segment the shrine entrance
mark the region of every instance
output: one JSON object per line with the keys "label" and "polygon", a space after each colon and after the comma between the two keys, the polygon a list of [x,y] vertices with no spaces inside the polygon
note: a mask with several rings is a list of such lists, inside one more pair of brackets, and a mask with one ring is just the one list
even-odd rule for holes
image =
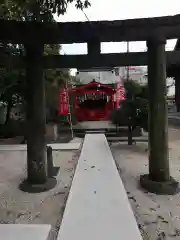
{"label": "shrine entrance", "polygon": [[[165,51],[166,40],[180,38],[180,15],[171,16],[142,19],[134,19],[110,21],[87,22],[49,23],[11,21],[9,20],[0,20],[0,27],[1,31],[0,38],[1,42],[14,43],[20,43],[24,45],[26,56],[12,56],[14,54],[0,53],[0,66],[2,67],[26,69],[27,80],[26,83],[28,91],[27,98],[27,149],[28,183],[34,185],[42,185],[43,191],[51,179],[47,175],[47,151],[45,134],[46,134],[45,87],[45,82],[43,76],[43,69],[70,68],[86,69],[93,68],[102,68],[122,66],[139,66],[148,65],[149,109],[149,173],[139,177],[141,186],[149,191],[161,194],[174,194],[178,189],[178,182],[173,179],[170,175],[168,141],[168,117],[166,95],[166,68],[171,65],[180,63],[180,51]],[[125,41],[147,41],[147,52],[110,53],[106,54],[101,54],[101,43],[106,42],[122,42]],[[83,55],[61,55],[43,56],[44,44],[58,44],[87,43],[87,54]],[[88,90],[84,90],[83,94]],[[36,38],[29,37],[36,36]]]}
{"label": "shrine entrance", "polygon": [[90,83],[79,87],[73,88],[69,91],[69,94],[72,94],[74,99],[74,106],[76,118],[79,121],[92,121],[105,120],[109,120],[110,115],[112,111],[114,108],[114,96],[115,90],[111,87],[100,83],[95,81],[94,81]]}

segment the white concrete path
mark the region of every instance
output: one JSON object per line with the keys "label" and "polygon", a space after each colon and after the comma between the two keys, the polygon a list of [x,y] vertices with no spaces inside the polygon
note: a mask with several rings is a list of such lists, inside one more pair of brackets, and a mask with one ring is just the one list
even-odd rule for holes
{"label": "white concrete path", "polygon": [[[58,143],[51,144],[47,144],[47,146],[51,146],[53,150],[78,150],[80,148],[81,144],[80,142],[73,142],[71,143],[62,143],[58,144]],[[14,144],[12,145],[0,145],[0,151],[26,151],[27,149],[27,145],[25,144]]]}
{"label": "white concrete path", "polygon": [[0,240],[47,240],[51,227],[50,225],[45,225],[41,224],[37,225],[25,224],[0,224]]}
{"label": "white concrete path", "polygon": [[71,239],[84,240],[141,240],[142,238],[140,233],[121,179],[118,172],[108,144],[104,134],[94,134],[90,135],[86,135],[82,150],[78,163],[67,202],[62,222],[58,236],[58,240],[73,240]]}

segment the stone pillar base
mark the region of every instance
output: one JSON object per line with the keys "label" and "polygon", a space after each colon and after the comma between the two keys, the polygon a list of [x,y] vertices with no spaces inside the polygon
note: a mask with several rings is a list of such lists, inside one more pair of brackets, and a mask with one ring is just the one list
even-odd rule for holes
{"label": "stone pillar base", "polygon": [[153,181],[149,179],[149,175],[147,174],[140,176],[140,186],[150,192],[161,195],[173,195],[179,192],[179,184],[176,180],[171,177],[170,176],[170,181],[164,182],[159,182]]}
{"label": "stone pillar base", "polygon": [[30,193],[38,193],[47,191],[54,188],[56,186],[57,182],[58,181],[54,178],[48,178],[46,182],[43,184],[32,184],[27,181],[29,180],[25,180],[20,184],[19,189],[22,191]]}
{"label": "stone pillar base", "polygon": [[47,146],[47,167],[48,177],[53,177],[53,168],[54,170],[53,162],[52,147]]}

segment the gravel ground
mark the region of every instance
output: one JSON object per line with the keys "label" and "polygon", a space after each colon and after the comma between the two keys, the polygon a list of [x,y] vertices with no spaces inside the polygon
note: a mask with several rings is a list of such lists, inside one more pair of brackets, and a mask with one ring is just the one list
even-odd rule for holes
{"label": "gravel ground", "polygon": [[[169,240],[173,239],[174,240],[180,239],[180,193],[174,196],[155,195],[142,190],[139,186],[139,177],[140,175],[148,172],[148,145],[145,143],[137,143],[137,145],[129,146],[122,144],[116,144],[111,145],[112,152],[116,161],[120,174],[125,186],[126,190],[140,229],[142,233],[143,239],[148,240],[163,240],[161,239]],[[180,130],[171,128],[169,130],[169,139],[170,159],[171,175],[180,182]]]}
{"label": "gravel ground", "polygon": [[25,178],[26,174],[26,153],[23,151],[15,151],[9,152],[5,151],[1,151],[0,154],[0,223],[33,224],[51,224],[52,228],[50,233],[49,240],[53,240],[56,239],[57,233],[62,217],[62,215],[69,190],[74,173],[78,158],[80,152],[71,152],[59,151],[53,152],[54,166],[60,167],[57,177],[57,184],[55,188],[49,191],[42,193],[31,194],[20,191],[18,187],[20,182]]}
{"label": "gravel ground", "polygon": [[[30,194],[20,191],[18,187],[20,182],[26,177],[26,153],[23,151],[14,151],[10,152],[2,151],[0,153],[0,223],[10,223],[51,224],[52,229],[48,240],[54,240],[56,239],[69,190],[79,155],[79,152],[71,152],[59,151],[53,152],[54,165],[60,168],[57,178],[57,184],[55,188],[47,192],[35,194]],[[138,183],[140,175],[148,172],[148,145],[145,143],[137,143],[137,145],[129,146],[125,144],[116,144],[111,145],[112,152],[118,166],[119,171],[125,187],[140,229],[142,233],[143,239],[148,240],[176,240],[180,240],[180,193],[174,196],[160,196],[141,190]],[[169,139],[170,159],[171,175],[180,182],[180,129],[169,128]]]}

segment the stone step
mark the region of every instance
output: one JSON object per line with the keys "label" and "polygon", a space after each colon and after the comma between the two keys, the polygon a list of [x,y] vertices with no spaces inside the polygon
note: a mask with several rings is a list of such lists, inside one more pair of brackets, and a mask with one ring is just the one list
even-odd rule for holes
{"label": "stone step", "polygon": [[[52,150],[78,150],[81,146],[81,142],[74,142],[70,143],[58,143],[48,144],[46,145],[52,147]],[[25,144],[17,144],[15,145],[0,145],[0,151],[26,151],[27,149],[27,145]]]}
{"label": "stone step", "polygon": [[[108,142],[127,142],[128,140],[127,136],[126,138],[124,137],[107,137]],[[133,142],[148,142],[148,138],[146,137],[134,137],[132,138]]]}
{"label": "stone step", "polygon": [[37,225],[25,224],[0,224],[0,240],[47,240],[48,238],[49,232],[50,234],[51,225],[47,225],[41,224]]}
{"label": "stone step", "polygon": [[[113,132],[115,133],[111,132],[97,131],[87,131],[85,132],[77,132],[74,134],[78,137],[82,137],[81,138],[85,137],[85,134],[101,134],[101,133],[106,135],[106,137],[126,137],[128,136],[128,132]],[[140,137],[142,136],[141,132],[135,131],[134,131],[132,135],[134,136],[132,137]]]}

